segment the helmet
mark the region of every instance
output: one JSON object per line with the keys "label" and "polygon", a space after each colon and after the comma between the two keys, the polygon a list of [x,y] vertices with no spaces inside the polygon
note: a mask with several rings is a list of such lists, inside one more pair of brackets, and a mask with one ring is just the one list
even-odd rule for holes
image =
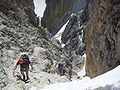
{"label": "helmet", "polygon": [[21,64],[25,61],[21,58],[19,60],[20,65]]}

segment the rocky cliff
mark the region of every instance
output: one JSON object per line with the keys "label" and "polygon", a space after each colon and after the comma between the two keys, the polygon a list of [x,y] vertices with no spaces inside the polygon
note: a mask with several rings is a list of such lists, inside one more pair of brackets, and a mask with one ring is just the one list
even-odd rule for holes
{"label": "rocky cliff", "polygon": [[[86,45],[87,60],[86,65],[86,71],[88,76],[93,77],[94,77],[114,68],[115,67],[120,64],[119,48],[120,40],[119,34],[120,24],[120,19],[119,21],[120,15],[120,0],[106,0],[104,1],[100,0],[94,1],[96,0],[89,1],[91,0],[81,0],[69,1],[69,4],[66,4],[65,0],[64,1],[65,5],[70,7],[69,8],[65,10],[68,11],[70,11],[72,5],[72,13],[74,12],[78,12],[82,7],[81,3],[83,4],[90,1],[90,3],[88,9],[85,14],[79,14],[75,15],[70,19],[68,24],[62,36],[62,43],[66,44],[64,48],[65,50],[69,56],[69,60],[72,62],[75,61],[74,63],[80,67],[78,63],[82,63],[80,62],[78,62],[80,56],[85,49],[84,50],[85,47],[84,46]],[[43,26],[50,28],[49,29],[49,30],[53,30],[57,28],[62,18],[62,17],[64,17],[65,13],[59,14],[58,13],[64,12],[64,9],[62,12],[62,10],[59,4],[57,4],[57,1],[46,1],[48,6],[44,14],[43,21],[42,20]],[[82,43],[80,38],[82,30],[83,30],[86,32],[85,39],[85,44],[84,44]],[[54,5],[53,6],[57,8],[54,9],[50,9],[50,7],[52,7],[52,3],[54,3]],[[85,17],[84,19],[85,16],[88,20],[88,16],[89,18],[88,23],[84,21]],[[60,14],[60,16],[61,18],[57,19]],[[74,4],[70,4],[71,1]],[[56,22],[51,22],[54,20]],[[87,27],[85,26],[86,24],[87,26]],[[56,2],[56,6],[55,4]]]}
{"label": "rocky cliff", "polygon": [[74,69],[78,69],[78,70],[83,67],[84,61],[85,63],[85,58],[81,57],[84,55],[85,51],[85,44],[83,42],[84,38],[84,34],[87,22],[88,22],[88,10],[87,8],[78,13],[73,15],[69,21],[69,22],[66,27],[62,35],[61,42],[62,40],[62,44],[65,44],[65,47],[64,48],[68,55],[69,55],[69,59],[72,64]]}
{"label": "rocky cliff", "polygon": [[34,7],[33,0],[19,0],[21,1],[17,0],[1,0],[0,3],[0,10],[6,15],[10,18],[13,18],[21,24],[25,24],[23,25],[30,23],[34,25],[34,26],[38,26],[38,21],[34,12]]}
{"label": "rocky cliff", "polygon": [[[85,44],[83,42],[83,33],[85,29],[85,25],[87,24],[88,16],[88,12],[87,5],[89,0],[77,0],[71,1],[73,0],[68,1],[66,0],[62,1],[62,0],[57,3],[59,4],[54,4],[58,2],[54,0],[50,1],[46,1],[47,5],[46,10],[44,14],[44,16],[42,20],[43,25],[43,27],[45,23],[48,26],[44,26],[47,27],[49,29],[50,27],[52,31],[49,32],[55,31],[56,33],[62,26],[63,25],[69,20],[69,22],[64,31],[62,35],[62,44],[65,44],[64,50],[66,51],[69,57],[69,61],[74,65],[72,65],[74,69],[78,70],[83,67],[84,61],[85,60],[82,56],[85,50]],[[68,8],[64,11],[64,7],[64,6],[60,5],[63,4],[66,6],[65,7],[70,7]],[[53,8],[53,3],[56,8]],[[60,16],[63,18],[58,18],[58,16]],[[72,3],[72,5],[70,4],[68,3]],[[64,13],[67,12],[66,14]],[[56,20],[57,17],[57,22]],[[57,14],[58,13],[60,14]],[[49,20],[50,19],[52,20]]]}
{"label": "rocky cliff", "polygon": [[87,58],[86,67],[87,75],[91,77],[94,77],[103,73],[107,72],[107,71],[112,69],[117,66],[120,65],[120,54],[119,56],[120,50],[120,15],[120,0],[92,0],[90,5],[89,6],[89,20],[86,32],[86,46]]}
{"label": "rocky cliff", "polygon": [[73,3],[74,0],[46,0],[46,5],[47,3],[46,9],[44,13],[44,15],[42,19],[42,25],[43,27],[47,27],[50,32],[52,32],[52,30],[56,30],[58,27],[58,26],[65,15],[65,14],[69,14],[70,10],[71,11]]}
{"label": "rocky cliff", "polygon": [[[21,89],[27,90],[29,87],[37,85],[37,86],[41,87],[47,84],[53,83],[56,82],[66,81],[69,80],[65,77],[61,77],[56,74],[50,74],[42,71],[49,70],[54,72],[54,68],[53,70],[50,69],[54,66],[54,62],[61,61],[61,60],[64,61],[65,59],[66,58],[63,50],[59,43],[53,38],[52,37],[47,30],[43,28],[37,27],[37,19],[35,14],[33,10],[34,10],[33,0],[1,0],[0,3],[0,90],[17,90],[23,90]],[[13,73],[13,70],[12,70],[21,54],[22,53],[27,53],[29,56],[32,63],[33,61],[33,65],[35,69],[35,70],[30,72],[30,77],[31,81],[29,84],[25,84],[19,80],[17,79],[16,75],[20,75],[19,68],[19,66],[17,69],[15,75],[11,74]],[[48,69],[47,65],[51,66]]]}
{"label": "rocky cliff", "polygon": [[[46,2],[47,6],[42,19],[42,26],[47,27],[50,31],[50,32],[54,31],[57,32],[62,26],[63,25],[69,20],[69,22],[66,28],[63,33],[62,38],[62,43],[66,45],[65,46],[64,48],[67,53],[69,56],[69,58],[72,63],[75,69],[76,67],[77,64],[77,67],[81,68],[84,62],[85,61],[80,58],[85,50],[85,46],[82,40],[83,36],[83,31],[84,27],[87,22],[88,18],[88,14],[87,7],[83,12],[79,12],[82,10],[87,6],[88,2],[88,0],[68,0],[70,1],[64,0],[52,0],[50,1],[46,0]],[[71,18],[71,14],[75,14],[72,16]]]}
{"label": "rocky cliff", "polygon": [[75,14],[82,10],[83,8],[84,10],[84,7],[88,4],[88,0],[46,0],[46,5],[47,3],[46,9],[44,13],[44,15],[42,19],[42,25],[43,27],[47,27],[49,31],[53,33],[54,36],[54,31],[56,35],[56,31],[57,33],[58,31],[67,21],[70,17],[72,13],[76,13]]}

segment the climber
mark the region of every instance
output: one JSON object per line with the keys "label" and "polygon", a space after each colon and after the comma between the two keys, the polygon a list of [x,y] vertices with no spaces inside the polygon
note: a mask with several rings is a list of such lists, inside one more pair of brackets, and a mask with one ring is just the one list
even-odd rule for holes
{"label": "climber", "polygon": [[69,76],[68,75],[69,80],[71,80],[73,72],[72,67],[68,65],[66,65],[67,70],[65,71],[67,72]]}
{"label": "climber", "polygon": [[57,67],[58,72],[60,75],[61,76],[65,75],[65,71],[66,73],[65,69],[64,64],[59,63]]}
{"label": "climber", "polygon": [[[18,65],[20,65],[20,71],[23,76],[23,79],[21,80],[26,81],[29,80],[28,72],[29,68],[29,64],[30,64],[33,71],[33,66],[29,59],[28,55],[26,54],[22,54],[15,66],[13,70],[13,76]],[[28,79],[25,80],[25,76],[24,72],[26,72],[26,78]]]}

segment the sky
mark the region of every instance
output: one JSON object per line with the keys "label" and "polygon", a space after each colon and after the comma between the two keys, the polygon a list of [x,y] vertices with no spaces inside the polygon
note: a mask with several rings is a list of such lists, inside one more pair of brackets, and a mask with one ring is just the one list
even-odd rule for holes
{"label": "sky", "polygon": [[43,14],[46,6],[45,1],[46,0],[34,0],[35,9],[35,13],[38,15],[36,16],[43,17]]}

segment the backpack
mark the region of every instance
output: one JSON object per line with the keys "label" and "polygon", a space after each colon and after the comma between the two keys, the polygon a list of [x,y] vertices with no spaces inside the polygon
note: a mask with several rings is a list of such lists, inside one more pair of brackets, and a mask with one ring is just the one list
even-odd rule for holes
{"label": "backpack", "polygon": [[20,65],[25,68],[25,67],[29,66],[30,62],[29,58],[27,54],[22,54],[20,58],[22,58],[24,60],[23,64]]}
{"label": "backpack", "polygon": [[65,65],[60,63],[59,66],[61,67],[65,67],[63,66]]}

